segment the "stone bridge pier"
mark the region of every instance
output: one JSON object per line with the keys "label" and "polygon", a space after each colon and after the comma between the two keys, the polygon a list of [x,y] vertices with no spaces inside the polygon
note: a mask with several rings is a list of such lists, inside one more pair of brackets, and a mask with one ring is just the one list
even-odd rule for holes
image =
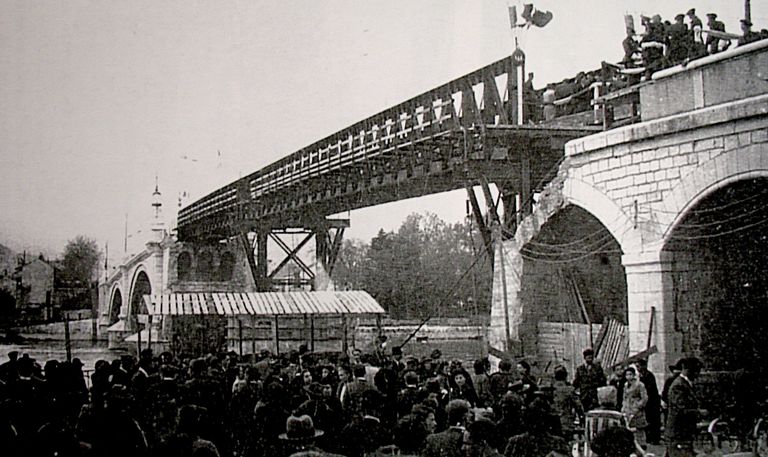
{"label": "stone bridge pier", "polygon": [[[504,242],[507,265],[507,309],[500,303],[493,303],[490,342],[497,347],[507,348],[505,330],[513,343],[529,351],[536,346],[534,324],[544,318],[568,320],[568,316],[554,316],[558,299],[540,278],[572,274],[580,284],[587,316],[593,323],[611,315],[629,326],[630,354],[655,345],[659,351],[648,359],[650,368],[661,380],[669,365],[684,354],[701,357],[709,371],[728,371],[761,366],[768,362],[768,322],[765,317],[768,294],[768,275],[763,267],[768,250],[765,233],[768,220],[768,83],[760,71],[768,67],[768,44],[756,43],[655,74],[653,82],[639,89],[643,121],[571,141],[565,147],[565,158],[556,178],[545,187],[532,214],[524,219],[510,240]],[[572,322],[582,318],[570,316]]]}

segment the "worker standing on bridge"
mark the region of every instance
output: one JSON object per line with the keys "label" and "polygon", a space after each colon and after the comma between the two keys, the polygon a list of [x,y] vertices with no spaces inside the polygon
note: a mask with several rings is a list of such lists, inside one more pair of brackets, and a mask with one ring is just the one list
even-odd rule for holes
{"label": "worker standing on bridge", "polygon": [[663,68],[665,35],[661,19],[658,15],[651,19],[645,18],[644,23],[646,30],[643,38],[641,42],[643,61],[646,71],[645,73],[646,79],[650,79],[651,75],[655,72]]}
{"label": "worker standing on bridge", "polygon": [[706,55],[706,46],[704,42],[702,33],[703,31],[703,26],[701,20],[697,17],[695,8],[691,8],[687,13],[690,23],[690,31],[692,42],[688,57],[692,60]]}
{"label": "worker standing on bridge", "polygon": [[688,28],[684,21],[686,15],[679,14],[675,16],[675,21],[667,30],[667,36],[669,44],[667,51],[667,57],[670,65],[676,65],[682,63],[688,56],[692,41]]}
{"label": "worker standing on bridge", "polygon": [[751,31],[752,24],[749,20],[743,19],[741,21],[741,27],[743,35],[738,41],[739,46],[753,42],[761,39],[761,34]]}
{"label": "worker standing on bridge", "polygon": [[[707,34],[706,44],[709,54],[714,54],[718,52],[726,50],[730,45],[730,40],[722,39],[711,34]],[[726,32],[724,22],[717,20],[717,13],[707,13],[708,22],[707,25],[710,30],[718,32]]]}

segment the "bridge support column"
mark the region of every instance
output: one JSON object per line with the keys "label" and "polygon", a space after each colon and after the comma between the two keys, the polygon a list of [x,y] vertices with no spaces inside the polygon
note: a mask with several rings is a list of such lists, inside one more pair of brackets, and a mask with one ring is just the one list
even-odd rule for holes
{"label": "bridge support column", "polygon": [[349,227],[349,219],[340,219],[330,220],[324,219],[315,227],[316,257],[318,268],[313,281],[313,290],[326,290],[330,288],[332,284],[331,277],[341,246],[343,239],[345,228]]}
{"label": "bridge support column", "polygon": [[267,241],[269,232],[261,231],[256,231],[254,241],[252,245],[247,232],[241,232],[239,236],[247,259],[252,278],[257,290],[262,292],[271,290],[271,283],[267,273]]}
{"label": "bridge support column", "polygon": [[256,270],[256,286],[259,291],[271,291],[271,282],[268,274],[267,243],[269,232],[267,231],[257,231],[255,240],[256,248],[255,250],[256,262],[255,266]]}
{"label": "bridge support column", "polygon": [[655,253],[627,254],[622,257],[622,263],[625,269],[627,285],[627,296],[630,344],[630,354],[641,352],[649,346],[656,346],[658,353],[649,357],[649,370],[660,375],[666,372],[666,367],[675,361],[680,355],[681,334],[675,329],[675,292],[673,271],[674,267],[672,254],[664,251]]}

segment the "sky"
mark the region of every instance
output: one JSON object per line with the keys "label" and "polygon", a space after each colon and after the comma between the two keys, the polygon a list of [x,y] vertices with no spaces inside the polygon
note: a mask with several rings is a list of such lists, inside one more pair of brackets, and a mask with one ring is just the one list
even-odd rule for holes
{"label": "sky", "polygon": [[[56,256],[75,235],[86,235],[110,246],[110,258],[123,250],[126,219],[132,247],[140,246],[152,214],[150,203],[156,177],[163,196],[164,216],[172,226],[181,193],[186,192],[191,202],[232,181],[369,116],[510,54],[514,48],[507,12],[507,0],[287,0],[283,1],[187,0],[0,0],[0,244]],[[661,14],[667,20],[695,5],[702,19],[707,12],[717,12],[729,31],[736,32],[745,8],[740,0],[533,0],[536,8],[553,11],[554,18],[548,26],[517,34],[537,88],[621,58],[625,13]],[[368,240],[381,228],[393,231],[410,212],[432,211],[451,223],[464,217],[466,193],[460,191],[353,211],[348,236]],[[752,17],[757,29],[768,26],[768,2],[752,1]]]}

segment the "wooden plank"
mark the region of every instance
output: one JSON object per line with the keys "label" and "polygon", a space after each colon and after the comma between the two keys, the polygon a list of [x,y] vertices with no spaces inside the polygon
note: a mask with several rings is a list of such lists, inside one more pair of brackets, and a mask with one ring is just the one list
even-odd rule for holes
{"label": "wooden plank", "polygon": [[168,295],[164,294],[162,294],[161,299],[161,314],[165,315],[169,315],[170,314],[169,307],[170,307],[169,303],[169,299]]}
{"label": "wooden plank", "polygon": [[242,293],[241,296],[243,303],[244,306],[246,310],[249,315],[253,315],[255,314],[255,310],[252,303],[251,302],[249,293]]}
{"label": "wooden plank", "polygon": [[214,308],[217,314],[221,315],[225,315],[225,310],[218,295],[218,293],[211,293],[211,298],[214,304]]}
{"label": "wooden plank", "polygon": [[192,294],[186,293],[185,293],[181,296],[183,296],[184,310],[184,314],[186,315],[190,315],[194,314],[193,306],[192,305],[191,298]]}
{"label": "wooden plank", "polygon": [[236,314],[230,305],[228,298],[226,293],[219,293],[217,295],[224,310],[224,314],[230,316]]}
{"label": "wooden plank", "polygon": [[212,314],[213,314],[212,310],[209,309],[208,299],[205,294],[199,293],[197,294],[198,298],[198,301],[200,305],[201,309],[201,314],[205,315]]}
{"label": "wooden plank", "polygon": [[192,293],[191,295],[190,293],[190,299],[192,307],[192,310],[193,314],[198,315],[202,314],[201,307],[199,301],[198,296],[196,293]]}
{"label": "wooden plank", "polygon": [[239,296],[239,294],[235,293],[227,293],[231,305],[232,303],[235,310],[236,308],[236,313],[241,316],[248,314]]}

